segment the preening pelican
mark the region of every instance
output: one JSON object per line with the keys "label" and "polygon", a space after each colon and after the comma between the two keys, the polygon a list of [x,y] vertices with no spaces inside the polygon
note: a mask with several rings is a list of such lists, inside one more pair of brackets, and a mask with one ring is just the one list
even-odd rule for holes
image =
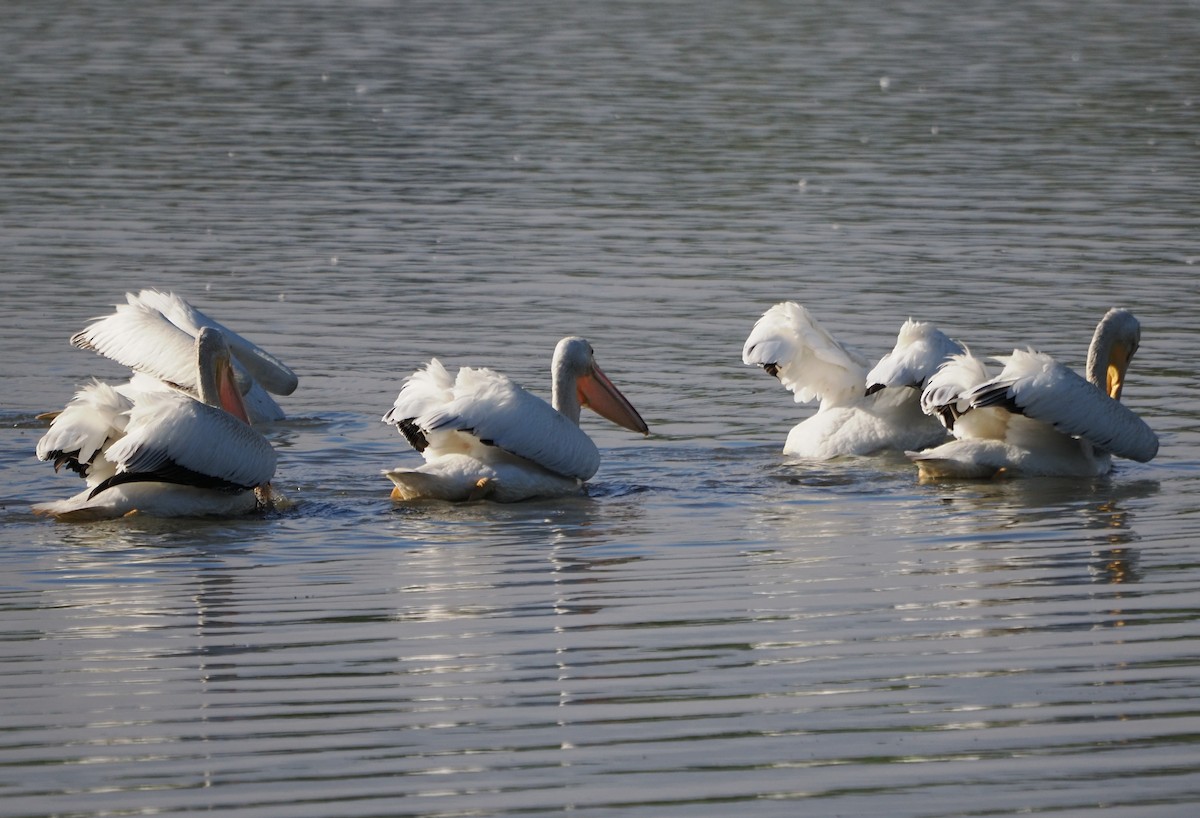
{"label": "preening pelican", "polygon": [[935,448],[908,454],[918,466],[921,478],[988,478],[1000,475],[1100,476],[1111,471],[1111,454],[1143,462],[1157,455],[1158,438],[1148,425],[1120,402],[1127,368],[1140,343],[1140,325],[1130,311],[1113,308],[1099,322],[1089,348],[1085,379],[1046,354],[1016,348],[1011,355],[994,358],[1004,366],[998,376],[990,377],[985,364],[968,353],[956,357],[931,379],[921,398],[924,411],[940,418],[956,439]]}
{"label": "preening pelican", "polygon": [[582,405],[632,431],[648,434],[648,427],[631,404],[596,365],[591,345],[581,337],[566,337],[557,344],[552,363],[552,405],[524,390],[505,376],[485,368],[462,367],[454,378],[436,358],[406,380],[393,406],[381,420],[396,427],[427,462],[416,468],[397,468],[384,473],[394,484],[392,498],[400,500],[433,499],[456,501],[484,499],[505,502],[575,493],[599,469],[600,456],[597,447],[579,426]]}
{"label": "preening pelican", "polygon": [[254,509],[267,490],[276,466],[276,454],[266,439],[248,425],[244,405],[232,371],[229,348],[221,331],[206,327],[200,329],[194,342],[193,361],[199,401],[180,391],[156,387],[144,392],[127,384],[116,388],[97,381],[81,389],[54,421],[37,446],[38,459],[54,462],[56,471],[65,465],[87,480],[87,489],[69,499],[34,505],[34,512],[65,520],[82,521],[112,518],[138,512],[153,516],[185,516],[244,513]]}
{"label": "preening pelican", "polygon": [[907,450],[931,445],[945,439],[945,432],[937,422],[921,413],[919,394],[926,381],[949,356],[963,348],[929,323],[907,320],[898,333],[895,347],[868,371],[869,361],[831,336],[803,306],[791,301],[772,306],[756,323],[743,348],[743,363],[760,365],[794,394],[797,403],[820,401],[819,410],[790,430],[783,453],[818,460],[850,455],[865,455],[887,449]]}
{"label": "preening pelican", "polygon": [[289,395],[297,388],[298,380],[294,372],[275,357],[206,315],[175,294],[146,289],[136,293],[126,293],[127,304],[116,306],[114,313],[98,318],[70,339],[73,346],[93,351],[131,368],[136,374],[130,386],[139,391],[156,388],[151,379],[197,396],[196,370],[193,347],[194,339],[204,327],[214,328],[223,335],[234,358],[234,369],[251,422],[258,423],[284,419],[284,412],[269,394]]}

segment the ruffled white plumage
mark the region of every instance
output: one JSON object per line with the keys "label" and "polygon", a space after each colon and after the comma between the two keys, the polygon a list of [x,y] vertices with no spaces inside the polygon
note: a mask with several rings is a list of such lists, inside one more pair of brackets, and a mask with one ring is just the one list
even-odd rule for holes
{"label": "ruffled white plumage", "polygon": [[194,392],[198,386],[194,356],[194,337],[171,322],[160,311],[134,300],[131,293],[129,303],[116,306],[113,313],[95,319],[84,329],[74,334],[69,341],[73,346],[98,353],[137,372]]}
{"label": "ruffled white plumage", "polygon": [[821,326],[805,307],[794,302],[783,302],[772,307],[757,321],[743,346],[743,363],[776,367],[776,375],[784,387],[794,393],[796,403],[807,403],[818,400],[822,407],[856,405],[863,394],[868,362],[865,357],[838,341]]}
{"label": "ruffled white plumage", "polygon": [[910,318],[900,328],[894,348],[882,357],[879,361],[865,376],[868,392],[883,387],[908,387],[920,390],[948,359],[964,351],[963,345],[950,338],[929,322],[917,322]]}
{"label": "ruffled white plumage", "polygon": [[867,359],[830,335],[804,307],[791,301],[772,306],[756,323],[743,347],[743,363],[761,365],[795,395],[796,402],[820,401],[818,411],[791,429],[784,446],[785,454],[814,459],[870,454],[885,449],[924,448],[945,438],[944,430],[919,410],[919,390],[946,356],[962,348],[930,324],[908,320],[899,331],[895,347],[868,372]]}
{"label": "ruffled white plumage", "polygon": [[[958,423],[968,424],[959,432],[967,430],[973,423],[981,425],[1004,421],[994,409],[974,411],[960,421],[970,408],[968,393],[976,386],[990,379],[991,375],[984,361],[972,355],[967,348],[963,353],[952,355],[927,382],[921,394],[920,403],[923,412],[932,417],[937,417],[948,430]],[[971,436],[983,438],[996,435],[981,428],[978,432],[972,432]]]}
{"label": "ruffled white plumage", "polygon": [[[276,465],[276,452],[259,433],[222,410],[208,406],[177,392],[159,391],[122,395],[108,385],[98,382],[84,388],[52,424],[37,446],[38,459],[72,462],[72,468],[81,472],[88,488],[71,498],[34,505],[34,511],[67,519],[101,519],[136,511],[154,516],[235,513],[255,508],[254,489],[271,481]],[[221,490],[152,480],[155,475],[173,480],[186,471],[225,485]],[[132,474],[147,476],[136,488],[132,483],[105,487],[115,477]]]}
{"label": "ruffled white plumage", "polygon": [[268,422],[284,419],[284,412],[268,392],[285,395],[294,391],[298,383],[295,373],[275,357],[198,310],[175,294],[148,289],[126,295],[127,303],[116,305],[114,312],[94,319],[88,326],[71,337],[71,344],[79,348],[94,351],[141,374],[195,395],[197,386],[193,347],[195,338],[204,326],[220,331],[232,353],[247,410],[253,422]]}
{"label": "ruffled white plumage", "polygon": [[1089,380],[1044,353],[1016,348],[1011,355],[994,358],[1004,367],[999,374],[991,377],[982,361],[968,355],[956,357],[931,379],[922,396],[922,406],[926,413],[940,417],[957,439],[936,448],[909,453],[925,477],[989,477],[999,473],[1033,475],[1096,476],[1111,470],[1111,454],[1144,462],[1156,456],[1159,443],[1154,431],[1122,402],[1103,391],[1104,371],[1118,365],[1109,363],[1111,348],[1123,348],[1118,383],[1124,376],[1124,369],[1140,341],[1140,328],[1131,314],[1123,310],[1111,310],[1098,325],[1089,353]]}
{"label": "ruffled white plumage", "polygon": [[[87,488],[72,498],[34,505],[34,511],[63,519],[88,520],[119,516],[134,511],[156,516],[239,513],[256,507],[256,490],[265,487],[275,472],[276,453],[267,440],[250,426],[218,406],[206,404],[149,377],[146,391],[127,383],[115,387],[96,381],[80,389],[38,442],[37,457],[54,462],[56,470],[64,464],[84,478]],[[204,396],[215,403],[220,402],[222,393],[234,392],[232,385],[224,386],[230,376],[227,347],[219,363],[210,364],[224,374],[204,377],[199,387]],[[208,366],[212,361],[213,330],[204,330],[208,335],[195,341],[192,358]]]}
{"label": "ruffled white plumage", "polygon": [[389,477],[413,481],[433,496],[448,494],[444,499],[469,499],[475,492],[481,479],[492,480],[503,494],[489,493],[494,500],[521,499],[525,496],[561,494],[577,490],[583,481],[595,475],[601,458],[595,444],[580,428],[550,406],[503,375],[486,368],[461,367],[454,379],[436,358],[408,379],[383,422],[417,431],[426,440],[420,451],[427,465],[414,470],[390,470]]}
{"label": "ruffled white plumage", "polygon": [[[599,467],[600,455],[594,443],[582,429],[541,399],[512,382],[507,376],[486,368],[461,367],[455,379],[450,401],[417,417],[415,422],[430,439],[429,451],[435,456],[443,451],[459,451],[465,437],[470,441],[470,453],[476,456],[487,455],[489,446],[532,462],[553,473],[583,481],[592,477]],[[397,406],[401,416],[407,416],[407,408],[398,397]],[[445,435],[455,435],[455,444],[442,443]]]}
{"label": "ruffled white plumage", "polygon": [[46,433],[40,438],[36,448],[37,457],[44,461],[56,459],[56,467],[68,462],[76,470],[86,467],[85,477],[92,488],[115,473],[115,465],[101,455],[113,441],[123,435],[128,424],[132,401],[113,387],[100,381],[95,381],[79,390],[63,410],[55,417]]}
{"label": "ruffled white plumage", "polygon": [[298,386],[298,376],[278,358],[202,312],[176,294],[150,289],[143,289],[137,294],[126,294],[130,304],[138,303],[160,312],[173,324],[194,338],[204,326],[220,330],[235,359],[263,389],[273,394],[286,396],[292,394]]}
{"label": "ruffled white plumage", "polygon": [[514,383],[506,376],[486,368],[462,367],[453,378],[437,358],[408,378],[383,422],[396,426],[426,461],[418,468],[399,468],[384,472],[395,485],[393,497],[404,500],[419,499],[467,500],[485,498],[505,502],[575,493],[599,469],[600,451],[578,424],[581,406],[586,405],[622,426],[646,433],[645,423],[594,362],[590,345],[583,338],[571,337],[558,342],[552,366],[555,402],[553,406]]}
{"label": "ruffled white plumage", "polygon": [[1023,416],[1049,424],[1063,434],[1084,439],[1114,455],[1142,462],[1150,461],[1158,452],[1158,438],[1145,422],[1121,402],[1113,399],[1073,371],[1044,353],[1016,350],[1011,355],[997,358],[1005,367],[998,376],[975,387],[966,396],[972,406],[1015,405]]}
{"label": "ruffled white plumage", "polygon": [[128,421],[123,435],[108,448],[105,457],[116,466],[116,472],[154,473],[165,469],[178,468],[204,475],[247,490],[268,482],[273,476],[276,465],[276,453],[268,441],[251,427],[221,409],[209,406],[182,394],[162,391],[139,394],[128,413]]}

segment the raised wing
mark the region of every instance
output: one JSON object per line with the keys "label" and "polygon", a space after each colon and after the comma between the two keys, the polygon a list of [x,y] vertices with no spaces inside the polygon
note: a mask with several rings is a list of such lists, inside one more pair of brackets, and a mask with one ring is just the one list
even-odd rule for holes
{"label": "raised wing", "polygon": [[956,419],[970,409],[970,400],[966,395],[991,377],[985,363],[964,348],[964,353],[951,355],[928,380],[921,394],[920,405],[925,414],[937,417],[947,429],[953,431]]}
{"label": "raised wing", "polygon": [[43,461],[53,460],[56,470],[65,465],[84,478],[90,476],[96,456],[111,441],[124,433],[132,403],[109,385],[96,381],[79,390],[75,396],[55,418],[50,427],[38,442],[36,449],[37,457]]}
{"label": "raised wing", "polygon": [[131,301],[131,303],[117,306],[114,313],[95,319],[88,327],[72,336],[70,344],[82,349],[94,351],[133,370],[193,392],[198,388],[195,358],[195,337],[173,324],[157,309]]}
{"label": "raised wing", "polygon": [[900,329],[894,348],[882,358],[866,376],[867,394],[886,387],[908,387],[923,389],[927,382],[950,357],[964,353],[964,347],[936,328],[932,323],[913,321],[910,317]]}
{"label": "raised wing", "polygon": [[1157,454],[1159,440],[1151,428],[1132,411],[1068,368],[1056,362],[1050,356],[1032,351],[1014,350],[1013,355],[996,358],[1005,365],[1000,375],[980,384],[963,396],[973,407],[999,406],[1051,425],[1062,433],[1087,440],[1097,447],[1119,456],[1143,462],[1148,461]]}
{"label": "raised wing", "polygon": [[423,453],[430,444],[425,432],[416,421],[441,410],[454,399],[454,379],[439,360],[434,358],[423,368],[415,372],[406,379],[391,409],[383,416],[382,421],[391,425],[395,425],[417,452]]}
{"label": "raised wing", "polygon": [[794,393],[796,402],[804,403],[819,399],[823,406],[851,405],[864,395],[867,360],[832,337],[804,307],[794,302],[783,302],[772,307],[757,321],[743,347],[743,363],[758,364],[777,377],[788,390]]}
{"label": "raised wing", "polygon": [[298,379],[294,372],[279,359],[208,316],[174,293],[166,293],[151,289],[145,289],[136,294],[126,294],[130,304],[140,304],[160,312],[174,325],[194,338],[202,327],[212,327],[221,331],[233,354],[252,377],[268,391],[280,395],[289,395],[297,388]]}
{"label": "raised wing", "polygon": [[[275,394],[288,394],[296,388],[297,380],[293,372],[272,356],[193,308],[178,296],[144,289],[140,294],[127,294],[127,304],[117,305],[113,313],[95,319],[84,329],[72,336],[71,345],[96,352],[134,370],[195,393],[197,388],[195,365],[194,340],[202,327],[210,326],[222,331],[241,371],[240,375],[245,384],[242,389],[253,389],[253,381]],[[282,414],[275,405],[274,413]]]}

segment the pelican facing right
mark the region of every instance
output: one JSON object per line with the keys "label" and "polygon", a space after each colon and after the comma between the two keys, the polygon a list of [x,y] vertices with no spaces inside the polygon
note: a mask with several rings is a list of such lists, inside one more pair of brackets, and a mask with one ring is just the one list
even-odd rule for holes
{"label": "pelican facing right", "polygon": [[398,500],[488,500],[507,502],[575,494],[599,468],[600,452],[578,423],[583,405],[631,431],[648,434],[648,427],[636,410],[596,364],[591,343],[575,335],[558,342],[552,361],[552,405],[521,388],[504,375],[485,368],[462,367],[454,378],[436,358],[406,380],[394,404],[381,420],[396,427],[427,462],[416,468],[395,468],[384,473],[394,483],[392,498]]}
{"label": "pelican facing right", "polygon": [[998,376],[990,377],[985,363],[967,353],[954,356],[931,379],[921,396],[922,409],[939,418],[956,439],[936,447],[909,454],[924,480],[943,478],[989,478],[999,476],[1060,476],[1093,477],[1109,473],[1114,455],[1145,463],[1156,456],[1160,442],[1152,429],[1120,401],[1128,367],[1140,344],[1140,323],[1130,311],[1113,307],[1098,323],[1089,348],[1085,379],[1044,353],[1015,348],[1012,354],[994,359],[1005,366]]}

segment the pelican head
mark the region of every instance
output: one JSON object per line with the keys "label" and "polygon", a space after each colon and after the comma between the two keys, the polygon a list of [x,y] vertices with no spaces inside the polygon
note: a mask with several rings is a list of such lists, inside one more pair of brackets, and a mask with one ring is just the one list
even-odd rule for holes
{"label": "pelican head", "polygon": [[581,407],[586,406],[607,419],[632,431],[648,434],[648,427],[637,411],[596,364],[591,344],[583,337],[572,336],[561,339],[556,347],[552,364],[553,387],[552,406],[578,424]]}
{"label": "pelican head", "polygon": [[234,370],[229,346],[223,333],[218,329],[203,326],[196,335],[195,344],[198,377],[199,397],[202,402],[222,409],[246,423],[250,422]]}
{"label": "pelican head", "polygon": [[1115,400],[1120,399],[1128,367],[1140,343],[1140,324],[1134,315],[1126,309],[1114,308],[1108,311],[1098,324],[1089,347],[1087,366],[1087,379]]}

